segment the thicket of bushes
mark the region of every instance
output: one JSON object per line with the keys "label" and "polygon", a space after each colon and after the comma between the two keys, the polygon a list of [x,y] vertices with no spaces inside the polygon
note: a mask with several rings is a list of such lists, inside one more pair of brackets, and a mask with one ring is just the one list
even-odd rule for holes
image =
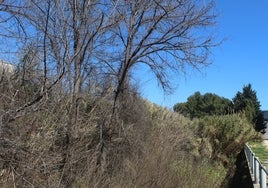
{"label": "thicket of bushes", "polygon": [[[11,113],[32,98],[31,89],[27,88],[18,90],[19,86],[2,81],[0,84],[1,88],[0,108],[1,122],[0,167],[0,187],[132,187],[224,187],[232,174],[236,156],[241,150],[245,141],[259,137],[243,115],[210,116],[200,119],[191,120],[183,116],[151,103],[142,99],[136,94],[130,92],[121,98],[113,118],[113,104],[109,97],[97,97],[90,94],[81,94],[79,100],[79,109],[76,118],[77,123],[71,126],[71,141],[67,129],[70,119],[69,106],[71,99],[66,95],[55,90],[38,102],[14,118]],[[21,97],[9,97],[17,95]]]}
{"label": "thicket of bushes", "polygon": [[247,119],[244,114],[229,114],[231,115],[215,116],[207,116],[201,119],[199,124],[198,133],[201,139],[202,147],[211,148],[205,151],[210,151],[209,155],[208,155],[211,161],[216,161],[220,162],[224,166],[227,171],[224,181],[222,183],[222,187],[228,187],[228,182],[234,175],[236,168],[236,161],[239,154],[243,149],[245,143],[250,140],[259,140],[262,138],[261,133],[256,132],[251,124]]}

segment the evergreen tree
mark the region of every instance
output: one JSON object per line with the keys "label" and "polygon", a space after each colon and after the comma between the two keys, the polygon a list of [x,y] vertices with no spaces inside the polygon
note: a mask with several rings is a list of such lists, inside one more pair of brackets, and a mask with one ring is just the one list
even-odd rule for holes
{"label": "evergreen tree", "polygon": [[250,84],[243,86],[243,90],[241,93],[240,91],[238,92],[237,93],[233,99],[233,107],[235,112],[243,112],[245,113],[247,118],[250,122],[254,124],[254,128],[258,131],[261,131],[265,129],[266,128],[264,122],[263,116],[260,108],[261,106],[259,101],[258,100],[257,95],[255,90],[253,90],[251,84]]}
{"label": "evergreen tree", "polygon": [[179,103],[173,106],[174,111],[178,112],[182,114],[191,118],[198,118],[209,115],[223,115],[228,113],[230,108],[231,108],[231,102],[230,100],[211,93],[207,93],[203,95],[200,94],[200,92],[195,92],[194,94],[189,97],[188,96],[187,102],[183,103]]}

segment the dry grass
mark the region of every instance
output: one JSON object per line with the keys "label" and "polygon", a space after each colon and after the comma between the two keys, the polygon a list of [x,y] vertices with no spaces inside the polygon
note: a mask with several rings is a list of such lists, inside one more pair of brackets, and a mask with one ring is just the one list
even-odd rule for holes
{"label": "dry grass", "polygon": [[170,111],[149,103],[147,103],[148,115],[151,125],[150,133],[146,135],[148,140],[139,142],[135,141],[135,146],[131,140],[130,143],[130,154],[122,159],[121,163],[122,167],[111,176],[113,176],[109,181],[109,187],[134,187],[156,187],[215,187],[219,187],[225,175],[226,171],[222,166],[218,164],[213,165],[204,159],[199,155],[195,155],[198,151],[193,129],[197,126],[197,122],[193,122],[181,115],[170,112]]}
{"label": "dry grass", "polygon": [[[130,94],[122,99],[116,109],[116,113],[112,118],[112,102],[107,98],[103,97],[99,98],[89,95],[81,95],[79,99],[79,110],[76,117],[76,121],[73,120],[73,115],[70,111],[71,99],[66,96],[59,96],[56,92],[44,101],[39,102],[39,106],[22,116],[5,124],[5,135],[1,138],[0,153],[0,187],[79,187],[83,188],[92,187],[117,188],[134,187],[154,188],[191,187],[220,187],[227,173],[220,156],[226,157],[223,152],[215,158],[215,149],[219,148],[224,149],[224,143],[217,145],[218,141],[213,140],[214,137],[219,140],[222,129],[216,126],[222,121],[213,121],[206,125],[196,120],[191,120],[161,107],[142,100],[137,94]],[[243,132],[237,127],[234,133],[225,137],[231,143],[235,136],[235,146],[246,139],[240,133],[249,133],[251,129]],[[23,101],[18,101],[9,106],[9,102],[7,101],[1,105],[1,118],[6,110],[14,108]],[[1,100],[7,100],[6,95],[13,91],[7,89],[5,94],[1,94]],[[227,145],[229,149],[236,149]]]}

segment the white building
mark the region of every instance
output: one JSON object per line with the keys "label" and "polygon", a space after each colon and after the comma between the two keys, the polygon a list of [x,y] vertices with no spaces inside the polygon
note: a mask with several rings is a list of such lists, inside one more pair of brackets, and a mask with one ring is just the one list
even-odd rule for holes
{"label": "white building", "polygon": [[15,71],[15,66],[12,64],[6,62],[2,60],[0,60],[0,76],[5,75],[3,74],[8,75],[12,75]]}

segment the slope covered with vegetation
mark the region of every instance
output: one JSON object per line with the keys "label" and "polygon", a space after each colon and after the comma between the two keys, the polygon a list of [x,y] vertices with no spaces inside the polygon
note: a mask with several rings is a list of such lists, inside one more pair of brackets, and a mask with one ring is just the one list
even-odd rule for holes
{"label": "slope covered with vegetation", "polygon": [[[234,171],[234,165],[236,157],[247,140],[258,137],[252,126],[243,115],[207,116],[203,118],[191,120],[183,116],[151,103],[140,98],[138,94],[128,93],[120,103],[120,108],[116,108],[119,113],[113,115],[113,101],[108,97],[98,97],[88,94],[80,95],[79,111],[76,116],[78,123],[69,130],[66,129],[66,125],[70,119],[68,111],[68,106],[71,99],[61,93],[61,98],[56,91],[52,92],[39,102],[36,110],[32,109],[29,114],[20,114],[18,111],[16,119],[11,119],[15,109],[34,95],[33,85],[29,85],[22,90],[17,90],[17,81],[15,76],[13,82],[3,79],[1,83],[1,109],[6,109],[2,114],[0,156],[0,167],[1,172],[0,187],[139,187],[224,187]],[[12,92],[19,97],[12,101],[8,96]]]}

